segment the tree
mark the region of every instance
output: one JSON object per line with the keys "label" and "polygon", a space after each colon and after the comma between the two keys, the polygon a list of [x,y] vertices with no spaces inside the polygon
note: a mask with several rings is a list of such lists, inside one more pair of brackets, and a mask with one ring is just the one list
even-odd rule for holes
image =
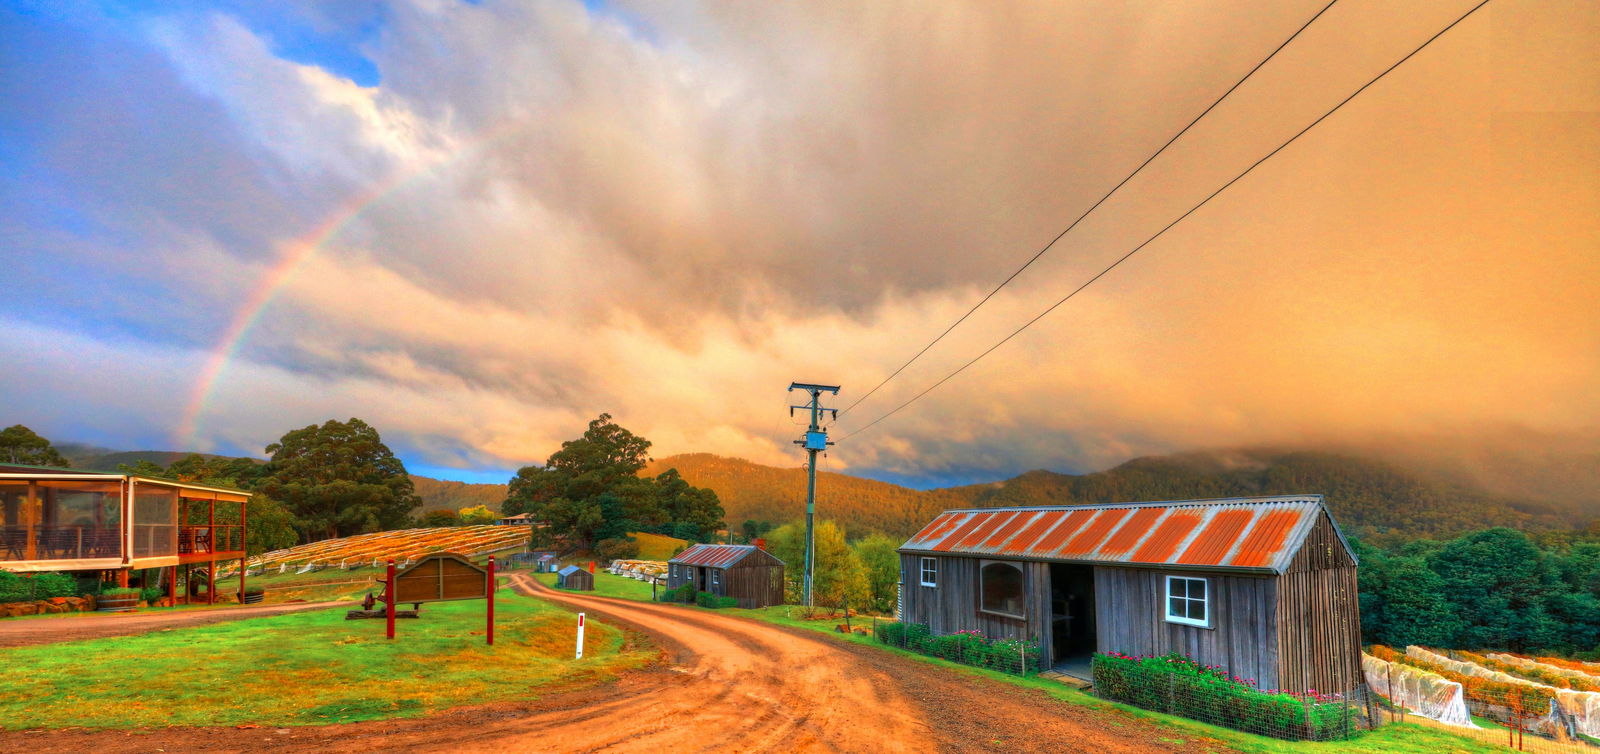
{"label": "tree", "polygon": [[332,421],[291,431],[265,449],[272,456],[257,489],[284,503],[294,515],[303,538],[306,542],[406,526],[410,512],[419,502],[403,464],[382,441],[377,430],[359,419],[353,418],[346,422]]}
{"label": "tree", "polygon": [[264,494],[257,492],[247,504],[246,546],[248,554],[253,555],[294,546],[300,542],[293,515],[281,504]]}
{"label": "tree", "polygon": [[1441,579],[1437,591],[1462,608],[1467,622],[1457,642],[1463,646],[1488,649],[1501,648],[1519,651],[1537,647],[1548,647],[1561,641],[1561,629],[1545,609],[1546,594],[1555,579],[1544,556],[1523,533],[1508,528],[1495,528],[1469,534],[1448,543],[1429,559],[1427,567]]}
{"label": "tree", "polygon": [[498,516],[484,505],[459,508],[458,515],[461,525],[485,525],[494,523]]}
{"label": "tree", "polygon": [[[821,608],[862,607],[870,597],[866,571],[857,555],[847,544],[842,529],[832,520],[824,520],[816,523],[814,537],[816,559],[813,583],[813,603]],[[785,572],[788,589],[787,602],[803,603],[805,533],[803,524],[789,523],[774,529],[768,536],[770,551],[786,564]]]}
{"label": "tree", "polygon": [[176,479],[168,475],[167,469],[147,459],[141,459],[132,464],[118,463],[117,470],[123,473],[152,478],[161,478]]}
{"label": "tree", "polygon": [[591,420],[581,438],[565,442],[542,466],[532,465],[521,468],[509,483],[508,495],[501,508],[506,515],[530,513],[543,525],[534,527],[535,546],[570,545],[581,549],[591,547],[599,540],[620,538],[641,529],[671,532],[698,541],[722,526],[722,510],[715,493],[689,485],[672,469],[651,480],[637,475],[649,461],[649,441],[612,422],[608,413]]}
{"label": "tree", "polygon": [[422,516],[420,522],[423,527],[434,528],[460,526],[461,522],[460,516],[456,511],[448,509],[427,510]]}
{"label": "tree", "polygon": [[872,608],[879,612],[888,612],[893,610],[898,597],[897,588],[900,577],[900,560],[897,541],[881,534],[874,534],[859,541],[854,546],[855,552],[863,566],[868,599]]}
{"label": "tree", "polygon": [[65,468],[70,467],[68,460],[46,439],[40,436],[24,425],[17,424],[0,431],[0,460],[10,463],[40,466],[49,466]]}

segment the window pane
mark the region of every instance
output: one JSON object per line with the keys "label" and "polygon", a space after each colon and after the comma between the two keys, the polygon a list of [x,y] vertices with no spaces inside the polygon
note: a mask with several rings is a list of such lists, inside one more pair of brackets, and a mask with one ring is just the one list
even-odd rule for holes
{"label": "window pane", "polygon": [[1177,597],[1187,597],[1187,580],[1179,578],[1168,579],[1169,591],[1170,596]]}
{"label": "window pane", "polygon": [[982,567],[980,588],[982,609],[1014,615],[1023,615],[1023,574],[1019,567],[1005,563],[991,563]]}
{"label": "window pane", "polygon": [[1169,597],[1168,613],[1169,617],[1186,617],[1185,599],[1178,597]]}
{"label": "window pane", "polygon": [[1206,603],[1202,600],[1190,600],[1189,617],[1192,619],[1203,622],[1207,620],[1206,607]]}
{"label": "window pane", "polygon": [[1206,598],[1206,591],[1207,581],[1199,579],[1189,580],[1188,596],[1192,598],[1203,600]]}

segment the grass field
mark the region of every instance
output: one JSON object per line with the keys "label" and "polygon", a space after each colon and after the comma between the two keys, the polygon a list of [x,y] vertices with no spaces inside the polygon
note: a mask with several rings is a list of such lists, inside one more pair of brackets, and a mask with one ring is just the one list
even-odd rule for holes
{"label": "grass field", "polygon": [[[1153,720],[1173,730],[1173,740],[1196,738],[1214,739],[1247,754],[1487,754],[1504,751],[1503,747],[1495,746],[1431,727],[1410,723],[1388,725],[1349,741],[1322,743],[1291,742],[1245,733],[1103,700],[1090,694],[1053,681],[1031,677],[1024,678],[962,665],[880,644],[868,636],[836,633],[833,628],[843,619],[807,620],[792,617],[793,606],[777,606],[757,610],[723,609],[718,612],[821,633],[831,639],[870,646],[879,650],[942,666],[953,672],[985,677],[997,681],[1038,689],[1067,703],[1121,710],[1132,716]],[[648,601],[651,597],[649,584],[604,573],[596,573],[596,595]],[[554,585],[554,574],[536,574],[541,581]],[[683,609],[704,610],[694,606],[679,606]],[[870,626],[872,618],[866,618],[863,623]],[[1114,718],[1107,724],[1116,725]]]}
{"label": "grass field", "polygon": [[[595,589],[593,593],[600,596],[607,596],[644,601],[650,601],[652,597],[652,587],[648,583],[611,574],[598,570],[595,574]],[[557,581],[557,573],[534,573],[533,577],[542,583],[554,587]]]}
{"label": "grass field", "polygon": [[132,636],[0,650],[0,665],[13,671],[0,676],[0,726],[8,729],[69,727],[114,728],[250,724],[269,725],[311,725],[424,715],[457,706],[514,699],[528,702],[543,693],[607,681],[624,669],[641,666],[654,656],[648,648],[624,649],[621,631],[599,622],[589,623],[584,661],[574,661],[572,615],[563,609],[502,589],[497,599],[496,646],[484,645],[484,604],[478,600],[424,605],[422,619],[398,621],[396,641],[386,641],[382,620],[346,621],[342,608],[253,619]]}
{"label": "grass field", "polygon": [[665,561],[669,560],[675,551],[688,545],[687,540],[656,534],[639,532],[629,535],[634,537],[640,548],[638,559],[646,560]]}

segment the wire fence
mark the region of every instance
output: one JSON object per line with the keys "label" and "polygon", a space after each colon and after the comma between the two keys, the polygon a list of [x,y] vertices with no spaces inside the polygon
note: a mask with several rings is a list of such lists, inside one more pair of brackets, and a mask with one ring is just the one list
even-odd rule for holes
{"label": "wire fence", "polygon": [[880,643],[958,663],[1020,676],[1036,674],[1039,670],[1040,653],[1038,645],[1015,639],[991,639],[975,631],[963,631],[950,634],[934,635],[926,625],[874,619],[872,629],[874,638]]}
{"label": "wire fence", "polygon": [[1101,698],[1263,736],[1296,741],[1326,741],[1345,740],[1390,721],[1378,708],[1384,703],[1364,685],[1344,693],[1266,691],[1255,689],[1216,669],[1175,658],[1136,658],[1095,656],[1093,692]]}

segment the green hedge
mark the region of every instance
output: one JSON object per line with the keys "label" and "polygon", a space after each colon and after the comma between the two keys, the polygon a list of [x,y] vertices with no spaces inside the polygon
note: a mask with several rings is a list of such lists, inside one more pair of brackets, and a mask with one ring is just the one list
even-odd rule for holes
{"label": "green hedge", "polygon": [[1103,698],[1239,730],[1290,740],[1337,741],[1352,736],[1360,727],[1360,706],[1338,695],[1309,690],[1301,692],[1257,689],[1254,680],[1235,677],[1219,666],[1206,666],[1180,655],[1138,656],[1111,653],[1094,655],[1092,663],[1095,694]]}
{"label": "green hedge", "polygon": [[1040,652],[1037,645],[1014,639],[991,639],[975,631],[964,631],[943,635],[933,635],[926,625],[892,621],[875,623],[874,636],[879,642],[955,662],[1017,675],[1038,673]]}
{"label": "green hedge", "polygon": [[0,569],[0,603],[33,601],[59,597],[78,596],[80,592],[76,578],[61,573],[40,573],[29,577]]}
{"label": "green hedge", "polygon": [[739,606],[737,598],[719,596],[706,592],[698,592],[695,597],[695,602],[698,606],[715,609],[735,607]]}
{"label": "green hedge", "polygon": [[718,596],[707,592],[697,592],[693,584],[686,583],[677,588],[660,591],[656,596],[657,601],[693,604],[708,608],[722,608],[737,607],[739,601],[735,598]]}

